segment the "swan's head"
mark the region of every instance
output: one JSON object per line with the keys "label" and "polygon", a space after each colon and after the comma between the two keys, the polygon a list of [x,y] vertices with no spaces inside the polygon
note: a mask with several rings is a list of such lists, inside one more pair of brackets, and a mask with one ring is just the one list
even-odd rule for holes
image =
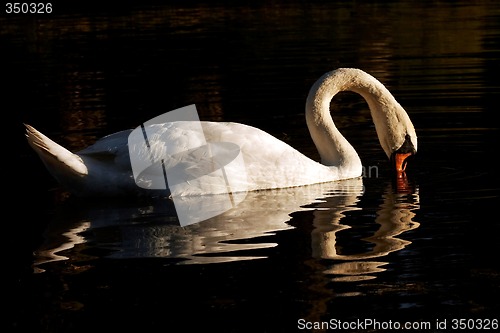
{"label": "swan's head", "polygon": [[408,158],[417,153],[417,136],[413,125],[405,110],[395,101],[389,106],[381,104],[382,109],[387,109],[382,113],[372,112],[380,143],[384,151],[391,162],[395,172],[400,173],[404,172],[406,168]]}
{"label": "swan's head", "polygon": [[400,105],[389,91],[376,79],[372,79],[365,89],[360,91],[367,101],[369,105],[379,140],[380,144],[388,158],[392,161],[396,172],[405,172],[407,158],[417,153],[417,136],[413,124],[404,108]]}
{"label": "swan's head", "polygon": [[[412,142],[412,138],[408,135],[406,135],[405,140],[402,146],[391,154],[390,159],[393,166],[393,170],[398,174],[402,174],[406,168],[408,158],[412,156],[416,153],[416,146]],[[416,137],[414,137],[415,143],[416,145]]]}

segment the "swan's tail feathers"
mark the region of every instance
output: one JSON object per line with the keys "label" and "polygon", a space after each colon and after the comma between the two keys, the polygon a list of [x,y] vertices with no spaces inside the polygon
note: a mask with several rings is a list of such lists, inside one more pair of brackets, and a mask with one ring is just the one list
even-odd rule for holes
{"label": "swan's tail feathers", "polygon": [[57,178],[70,174],[80,176],[84,176],[88,174],[88,170],[82,159],[77,155],[71,152],[65,148],[53,141],[30,125],[25,124],[26,130],[26,136],[29,144],[34,149],[50,172]]}

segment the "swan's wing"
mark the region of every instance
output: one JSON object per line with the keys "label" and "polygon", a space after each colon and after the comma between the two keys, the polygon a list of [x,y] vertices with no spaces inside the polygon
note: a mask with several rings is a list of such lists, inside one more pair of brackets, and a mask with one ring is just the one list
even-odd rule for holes
{"label": "swan's wing", "polygon": [[338,179],[338,170],[333,167],[327,167],[309,158],[286,143],[267,133],[255,127],[237,123],[202,123],[207,142],[230,142],[239,146],[243,157],[251,189],[280,188],[304,185],[330,181]]}
{"label": "swan's wing", "polygon": [[82,157],[87,157],[99,161],[113,163],[118,167],[126,169],[130,169],[130,163],[129,152],[127,143],[127,139],[132,130],[125,130],[112,134],[108,135],[100,139],[90,146],[78,152],[77,154]]}
{"label": "swan's wing", "polygon": [[126,130],[105,136],[98,140],[92,145],[78,152],[79,155],[104,154],[115,154],[123,152],[124,149],[128,150],[127,145],[127,139],[132,130]]}
{"label": "swan's wing", "polygon": [[130,152],[134,153],[134,157],[151,162],[151,164],[168,162],[165,158],[177,153],[201,146],[206,143],[200,125],[194,122],[168,122],[170,123],[154,124],[150,125],[143,129],[146,134],[147,141],[141,130],[138,135],[131,135],[132,130],[126,130],[111,134],[100,139],[90,146],[76,153],[85,159],[108,164],[118,168],[131,170],[131,165]]}

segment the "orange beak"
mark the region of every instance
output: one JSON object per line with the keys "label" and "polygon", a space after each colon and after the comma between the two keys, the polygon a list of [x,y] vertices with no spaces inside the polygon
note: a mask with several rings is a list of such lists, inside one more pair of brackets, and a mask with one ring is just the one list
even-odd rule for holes
{"label": "orange beak", "polygon": [[410,153],[395,153],[393,157],[395,169],[398,175],[404,173],[406,168],[407,162],[407,158],[414,154]]}

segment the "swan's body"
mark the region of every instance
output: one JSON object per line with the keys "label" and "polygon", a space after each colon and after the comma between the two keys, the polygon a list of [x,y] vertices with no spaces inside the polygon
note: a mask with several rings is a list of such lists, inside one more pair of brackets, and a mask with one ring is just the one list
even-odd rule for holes
{"label": "swan's body", "polygon": [[[347,90],[357,92],[363,96],[369,105],[381,145],[390,159],[397,153],[416,153],[417,139],[414,128],[406,112],[383,85],[373,77],[358,69],[340,69],[324,74],[311,88],[306,104],[306,119],[311,135],[321,157],[321,163],[312,160],[287,144],[259,129],[238,123],[210,122],[200,122],[207,142],[230,142],[239,146],[243,159],[247,175],[246,191],[291,187],[354,178],[362,175],[362,164],[355,150],[337,129],[330,115],[330,101],[337,92]],[[123,131],[104,137],[91,146],[76,153],[72,153],[48,138],[27,124],[27,140],[39,155],[49,171],[65,187],[80,196],[115,195],[148,191],[137,186],[132,174],[129,150],[128,138],[131,131]],[[173,143],[181,148],[198,146],[196,136],[190,135],[189,126],[186,122],[170,122],[155,125],[154,132],[167,135],[169,144]],[[131,143],[137,151],[146,149],[143,142]],[[190,193],[188,189],[182,194],[214,194],[212,193]]]}

